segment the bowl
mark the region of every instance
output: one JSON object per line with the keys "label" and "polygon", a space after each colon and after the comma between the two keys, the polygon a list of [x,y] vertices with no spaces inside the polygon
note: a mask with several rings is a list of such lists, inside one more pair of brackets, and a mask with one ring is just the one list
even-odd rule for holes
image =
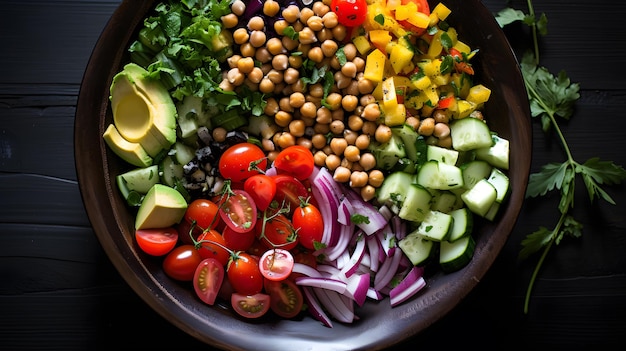
{"label": "bowl", "polygon": [[246,321],[238,318],[228,309],[203,305],[190,288],[168,278],[161,269],[160,261],[142,254],[134,243],[134,217],[115,187],[115,176],[128,166],[109,150],[102,137],[106,127],[112,120],[108,90],[113,77],[128,61],[127,49],[135,37],[143,20],[157,2],[125,0],[112,15],[95,46],[85,71],[77,104],[74,136],[76,169],[83,202],[94,230],[104,250],[123,278],[142,299],[165,319],[192,336],[215,347],[232,350],[332,349],[383,349],[415,336],[446,315],[475,288],[499,254],[515,224],[523,202],[530,168],[531,152],[530,112],[525,88],[515,56],[505,36],[492,15],[479,0],[442,1],[453,11],[447,21],[454,26],[469,45],[480,53],[472,60],[478,80],[493,90],[484,112],[489,118],[491,128],[510,141],[510,178],[512,189],[509,199],[501,209],[500,218],[494,222],[481,221],[475,230],[476,244],[474,258],[465,268],[450,274],[437,274],[428,279],[426,288],[410,300],[394,308],[387,301],[367,303],[358,310],[359,320],[351,325],[336,323],[330,328],[307,316],[298,320],[269,319]]}

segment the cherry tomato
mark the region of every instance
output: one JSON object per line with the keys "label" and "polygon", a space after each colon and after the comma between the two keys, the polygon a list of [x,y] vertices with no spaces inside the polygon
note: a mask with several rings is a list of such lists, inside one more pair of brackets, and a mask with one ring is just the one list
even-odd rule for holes
{"label": "cherry tomato", "polygon": [[[414,2],[417,5],[418,11],[427,15],[430,15],[430,9],[427,0],[401,0],[401,5],[405,5],[410,2]],[[398,21],[400,25],[408,30],[413,32],[415,35],[419,36],[425,33],[426,28],[420,28],[415,26],[406,20]]]}
{"label": "cherry tomato", "polygon": [[198,251],[200,255],[203,259],[212,258],[216,259],[223,267],[227,264],[231,254],[219,245],[227,246],[225,240],[221,234],[215,230],[206,230],[200,234],[197,238],[197,240],[201,245]]}
{"label": "cherry tomato", "polygon": [[219,172],[224,178],[232,180],[234,182],[241,182],[252,175],[262,173],[259,171],[265,171],[267,168],[267,160],[266,156],[261,148],[254,144],[245,142],[228,147],[221,156],[219,162]]}
{"label": "cherry tomato", "polygon": [[296,247],[298,240],[298,236],[289,218],[282,214],[278,214],[264,222],[261,220],[257,221],[256,230],[257,237],[268,249],[279,248],[286,250],[290,250]]}
{"label": "cherry tomato", "polygon": [[255,174],[244,181],[244,190],[253,198],[256,205],[259,210],[263,211],[268,208],[276,193],[276,184],[273,178],[264,174]]}
{"label": "cherry tomato", "polygon": [[355,27],[361,25],[364,21],[367,14],[367,4],[366,0],[331,0],[331,10],[337,14],[338,19],[339,23],[340,23],[347,27]]}
{"label": "cherry tomato", "polygon": [[187,244],[176,247],[166,255],[163,264],[163,269],[166,275],[174,279],[181,281],[190,281],[193,279],[196,269],[202,260],[201,256],[197,249],[192,245],[185,245]]}
{"label": "cherry tomato", "polygon": [[225,199],[219,211],[219,213],[225,224],[235,231],[242,233],[253,229],[256,223],[257,217],[257,208],[251,196],[246,191],[235,189]]}
{"label": "cherry tomato", "polygon": [[181,243],[186,244],[193,245],[195,239],[204,231],[200,227],[196,225],[192,225],[192,222],[183,217],[183,218],[180,222],[176,227],[179,234],[179,239]]}
{"label": "cherry tomato", "polygon": [[[261,257],[264,252],[268,249],[266,245],[259,240],[255,234],[255,238],[252,244],[246,251],[247,252],[252,255],[257,257]],[[256,235],[256,230],[255,233]]]}
{"label": "cherry tomato", "polygon": [[226,270],[228,279],[234,290],[236,292],[243,295],[253,295],[262,291],[264,278],[260,271],[258,264],[258,260],[251,256],[250,254],[242,252],[237,252],[229,261]]}
{"label": "cherry tomato", "polygon": [[300,180],[307,179],[313,172],[315,164],[313,155],[309,149],[301,145],[292,145],[280,151],[276,157],[273,164],[279,173],[283,173],[291,175]]}
{"label": "cherry tomato", "polygon": [[309,197],[309,193],[307,189],[303,184],[303,183],[293,176],[282,174],[272,176],[276,184],[276,194],[274,199],[278,204],[280,206],[289,206],[290,214],[294,212],[301,202],[300,198],[305,198]]}
{"label": "cherry tomato", "polygon": [[256,240],[255,231],[251,230],[243,233],[237,232],[230,228],[227,226],[222,232],[222,237],[224,238],[226,247],[234,251],[247,251],[252,245],[255,240]]}
{"label": "cherry tomato", "polygon": [[268,249],[261,257],[259,263],[259,267],[262,274],[265,278],[274,281],[279,281],[288,278],[292,271],[294,266],[294,258],[289,251],[282,249]]}
{"label": "cherry tomato", "polygon": [[217,297],[224,278],[224,266],[217,260],[212,258],[208,258],[201,261],[197,267],[193,279],[194,290],[200,299],[207,304],[213,305]]}
{"label": "cherry tomato", "polygon": [[296,285],[294,281],[287,279],[288,280],[274,281],[266,280],[265,287],[265,291],[270,297],[270,307],[273,312],[284,318],[292,318],[298,315],[302,309],[304,301],[302,292],[298,286]]}
{"label": "cherry tomato", "polygon": [[234,292],[231,296],[231,304],[236,313],[246,318],[258,318],[266,314],[270,308],[270,296],[263,293],[259,293],[251,295],[240,294]]}
{"label": "cherry tomato", "polygon": [[310,203],[303,202],[295,211],[292,217],[292,223],[298,235],[299,241],[301,245],[308,249],[315,249],[314,242],[321,242],[323,236],[324,226],[323,218],[318,208]]}
{"label": "cherry tomato", "polygon": [[135,235],[136,241],[138,245],[146,254],[154,256],[162,256],[168,253],[175,247],[178,240],[178,233],[176,229],[172,227],[156,229],[144,229],[136,230]]}
{"label": "cherry tomato", "polygon": [[189,204],[184,216],[184,218],[191,223],[195,222],[198,227],[203,230],[209,228],[209,226],[214,229],[219,223],[219,218],[220,217],[216,218],[219,208],[218,204],[208,199],[196,199]]}

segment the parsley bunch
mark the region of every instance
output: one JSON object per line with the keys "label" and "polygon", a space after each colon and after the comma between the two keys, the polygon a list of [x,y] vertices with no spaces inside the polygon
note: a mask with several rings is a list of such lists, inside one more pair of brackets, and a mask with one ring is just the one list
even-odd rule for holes
{"label": "parsley bunch", "polygon": [[547,18],[545,14],[536,17],[532,4],[532,0],[528,0],[528,14],[509,7],[498,12],[495,16],[501,27],[519,21],[530,26],[534,50],[523,55],[520,65],[530,104],[531,116],[540,120],[544,133],[553,130],[560,141],[567,159],[562,162],[553,162],[543,165],[539,172],[530,174],[526,195],[527,198],[544,196],[550,192],[559,191],[561,196],[558,208],[560,214],[557,223],[551,228],[542,227],[525,237],[521,242],[522,248],[519,254],[519,259],[525,259],[543,249],[532,275],[526,293],[524,305],[524,313],[528,313],[528,306],[533,286],[542,265],[551,248],[559,244],[564,237],[581,237],[583,225],[570,215],[570,211],[574,206],[574,195],[577,176],[581,176],[592,203],[597,197],[615,205],[614,200],[602,189],[603,185],[616,185],[626,179],[626,170],[610,161],[603,161],[595,156],[582,163],[575,160],[556,117],[568,120],[574,113],[574,106],[579,97],[579,84],[571,82],[563,70],[556,77],[539,64],[539,37],[547,34]]}

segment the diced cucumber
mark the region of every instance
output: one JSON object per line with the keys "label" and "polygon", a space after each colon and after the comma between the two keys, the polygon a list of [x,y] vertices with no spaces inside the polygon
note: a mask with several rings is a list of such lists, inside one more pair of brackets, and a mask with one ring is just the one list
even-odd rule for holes
{"label": "diced cucumber", "polygon": [[430,192],[423,187],[417,184],[408,184],[405,183],[402,188],[406,191],[404,200],[398,214],[400,218],[410,221],[417,222],[422,222],[426,216],[430,211],[430,204],[432,197]]}
{"label": "diced cucumber", "polygon": [[464,188],[471,189],[478,181],[482,179],[486,179],[490,174],[492,170],[492,166],[486,161],[482,160],[474,160],[460,166],[463,176],[464,184]]}
{"label": "diced cucumber", "polygon": [[421,166],[416,179],[417,183],[427,188],[442,190],[447,190],[462,187],[463,185],[463,179],[461,169],[453,165],[450,165],[445,163],[432,160],[433,161],[428,161]]}
{"label": "diced cucumber", "polygon": [[142,168],[138,168],[128,171],[117,176],[118,180],[118,185],[121,180],[124,184],[128,191],[136,191],[142,194],[146,194],[150,188],[159,181],[159,174],[157,165],[153,165],[148,167]]}
{"label": "diced cucumber", "polygon": [[412,232],[398,242],[398,245],[403,252],[414,266],[424,265],[433,254],[436,246],[434,242],[415,232]]}
{"label": "diced cucumber", "polygon": [[497,168],[493,168],[493,169],[487,179],[489,183],[493,185],[496,190],[497,194],[496,198],[496,202],[503,202],[508,195],[510,191],[510,181],[508,176],[503,172]]}
{"label": "diced cucumber", "polygon": [[403,126],[391,127],[392,133],[401,139],[405,149],[405,153],[407,158],[414,162],[417,161],[417,157],[418,155],[416,146],[416,142],[419,136],[419,135],[414,128],[406,124],[401,125]]}
{"label": "diced cucumber", "polygon": [[414,174],[417,172],[417,168],[418,166],[415,161],[412,160],[407,157],[401,157],[396,163],[393,167],[392,166],[391,172],[403,172],[407,173]]}
{"label": "diced cucumber", "polygon": [[382,143],[371,143],[370,148],[376,159],[377,167],[384,170],[391,170],[398,161],[401,158],[406,156],[405,148],[402,144],[402,140],[397,136],[392,134],[391,138],[388,142]]}
{"label": "diced cucumber", "polygon": [[433,193],[433,198],[431,204],[431,210],[434,210],[446,213],[448,213],[454,209],[457,205],[457,195],[447,190],[437,191],[434,195]]}
{"label": "diced cucumber", "polygon": [[452,145],[455,150],[462,151],[472,150],[482,148],[490,147],[493,143],[490,129],[484,121],[471,117],[467,117],[458,120],[454,120],[450,125]]}
{"label": "diced cucumber", "polygon": [[485,179],[481,179],[470,189],[461,195],[463,200],[466,205],[472,212],[484,217],[487,213],[492,205],[496,201],[497,193],[495,187]]}
{"label": "diced cucumber", "polygon": [[196,96],[186,96],[181,103],[177,105],[178,125],[181,132],[181,138],[186,139],[197,133],[197,128],[201,125],[205,125],[208,120],[208,118],[203,110],[202,99]]}
{"label": "diced cucumber", "polygon": [[414,182],[414,176],[408,173],[402,172],[394,172],[387,176],[377,191],[377,197],[378,201],[384,204],[391,205],[395,203],[400,204],[404,201],[405,193],[408,185]]}
{"label": "diced cucumber", "polygon": [[501,203],[496,201],[496,202],[493,203],[487,212],[484,217],[489,220],[492,221],[494,220],[496,216],[499,212],[500,206],[501,208]]}
{"label": "diced cucumber", "polygon": [[139,207],[145,195],[134,190],[129,190],[125,181],[119,174],[116,178],[116,182],[118,189],[125,200],[129,206],[134,207]]}
{"label": "diced cucumber", "polygon": [[163,183],[171,187],[173,187],[180,182],[184,175],[183,166],[176,161],[171,155],[165,156],[159,166],[159,171]]}
{"label": "diced cucumber", "polygon": [[481,148],[476,149],[476,157],[479,159],[485,160],[494,166],[505,170],[509,170],[509,155],[510,151],[509,146],[509,141],[503,138],[493,134],[492,139],[492,143],[488,146]]}
{"label": "diced cucumber", "polygon": [[434,145],[428,145],[427,150],[427,161],[433,160],[437,161],[451,165],[455,165],[457,161],[459,156],[459,152],[455,150],[442,147]]}
{"label": "diced cucumber", "polygon": [[444,272],[448,273],[456,271],[466,266],[470,262],[473,257],[475,248],[475,241],[471,235],[459,239],[453,242],[443,241],[440,243],[439,262],[440,266]]}
{"label": "diced cucumber", "polygon": [[177,163],[182,164],[180,165],[185,165],[191,161],[195,156],[195,149],[179,141],[174,144],[173,148],[175,155]]}
{"label": "diced cucumber", "polygon": [[442,212],[431,210],[426,215],[415,232],[430,240],[438,242],[447,240],[452,229],[454,220],[452,216]]}
{"label": "diced cucumber", "polygon": [[464,207],[451,211],[449,214],[453,217],[454,221],[453,225],[448,241],[453,242],[461,238],[471,234],[473,229],[473,214],[468,208]]}

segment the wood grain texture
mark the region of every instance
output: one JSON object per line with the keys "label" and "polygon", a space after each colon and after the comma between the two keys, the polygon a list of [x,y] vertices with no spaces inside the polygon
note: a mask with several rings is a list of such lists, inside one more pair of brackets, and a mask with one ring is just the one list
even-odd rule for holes
{"label": "wood grain texture", "polygon": [[[82,76],[93,47],[120,0],[54,1],[0,1],[0,197],[0,350],[107,350],[121,346],[158,349],[170,346],[210,349],[164,320],[139,299],[121,278],[101,248],[84,210],[74,171],[73,128],[75,106]],[[509,241],[485,278],[458,308],[423,333],[398,346],[441,347],[443,340],[451,347],[473,345],[491,348],[517,346],[521,348],[553,347],[560,349],[624,349],[626,345],[626,225],[624,218],[626,195],[624,184],[607,189],[618,205],[596,202],[591,205],[580,183],[573,215],[585,226],[582,239],[565,239],[548,257],[535,285],[528,316],[522,313],[523,298],[537,258],[522,262],[517,261],[521,239],[541,226],[551,227],[557,217],[555,197],[527,201]],[[535,12],[548,14],[549,35],[541,40],[542,63],[554,73],[564,69],[581,87],[581,98],[577,103],[575,116],[562,127],[576,160],[582,161],[595,156],[626,166],[625,139],[626,84],[620,70],[626,59],[626,37],[622,29],[626,3],[602,0],[590,6],[588,1],[536,1]],[[553,136],[545,136],[536,122],[533,126],[533,172],[549,161],[561,162],[565,156]],[[522,53],[528,46],[527,30],[520,25],[505,29],[516,51]],[[505,1],[483,1],[494,13],[510,3]],[[136,332],[139,327],[157,332],[149,337]],[[509,4],[523,10],[527,2],[516,0]]]}

